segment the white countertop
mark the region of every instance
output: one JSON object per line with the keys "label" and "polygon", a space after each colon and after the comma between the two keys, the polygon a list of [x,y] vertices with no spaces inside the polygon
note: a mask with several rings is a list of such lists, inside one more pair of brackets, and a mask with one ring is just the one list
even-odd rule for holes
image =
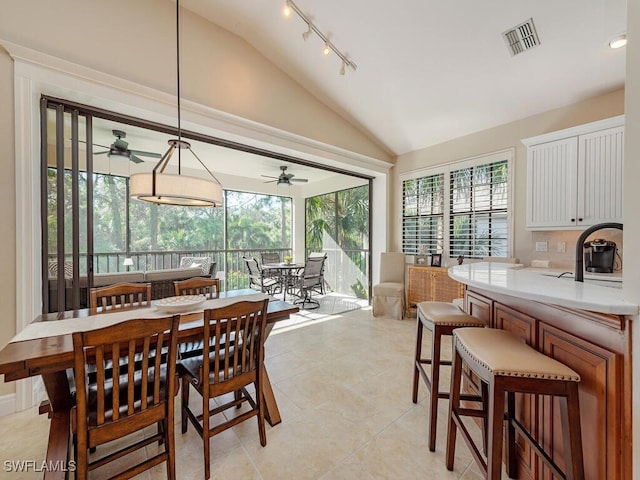
{"label": "white countertop", "polygon": [[528,270],[516,269],[510,264],[480,262],[454,266],[449,268],[449,276],[454,279],[464,284],[483,289],[539,302],[597,312],[622,315],[638,315],[639,306],[624,300],[622,289],[610,288],[592,284],[576,282],[569,278],[555,278]]}

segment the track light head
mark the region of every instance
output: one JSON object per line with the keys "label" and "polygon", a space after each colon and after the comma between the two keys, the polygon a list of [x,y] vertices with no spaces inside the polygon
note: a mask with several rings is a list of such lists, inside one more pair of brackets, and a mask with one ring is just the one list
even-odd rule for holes
{"label": "track light head", "polygon": [[287,0],[282,10],[283,16],[287,17],[287,18],[291,16],[292,10],[291,6],[289,1]]}
{"label": "track light head", "polygon": [[345,61],[342,61],[341,66],[339,73],[341,75],[345,75],[345,65],[346,67]]}
{"label": "track light head", "polygon": [[323,55],[328,56],[330,54],[331,50],[328,44],[329,43],[325,43],[325,44],[322,51]]}
{"label": "track light head", "polygon": [[302,37],[305,42],[309,37],[312,32],[312,28],[310,24],[308,24],[308,30],[302,33]]}

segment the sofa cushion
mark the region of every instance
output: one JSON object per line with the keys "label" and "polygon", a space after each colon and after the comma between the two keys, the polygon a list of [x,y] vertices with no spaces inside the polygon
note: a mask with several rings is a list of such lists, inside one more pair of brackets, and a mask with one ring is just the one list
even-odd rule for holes
{"label": "sofa cushion", "polygon": [[213,276],[212,266],[216,267],[215,266],[215,262],[213,262],[211,258],[207,257],[192,257],[189,256],[180,258],[180,263],[179,268],[201,268],[201,275],[209,275]]}
{"label": "sofa cushion", "polygon": [[154,270],[144,272],[144,281],[149,282],[179,279],[189,278],[202,275],[201,269],[197,268],[180,268],[176,269]]}
{"label": "sofa cushion", "polygon": [[94,287],[100,287],[124,282],[131,283],[137,283],[144,282],[144,273],[139,271],[133,272],[124,272],[102,273],[94,274]]}

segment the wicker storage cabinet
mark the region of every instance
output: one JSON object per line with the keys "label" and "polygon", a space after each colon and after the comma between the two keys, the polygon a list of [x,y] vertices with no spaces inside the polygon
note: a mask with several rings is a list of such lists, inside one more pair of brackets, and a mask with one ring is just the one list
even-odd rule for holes
{"label": "wicker storage cabinet", "polygon": [[425,266],[410,265],[408,268],[408,283],[407,316],[415,311],[417,303],[425,301],[441,301],[450,302],[454,299],[464,297],[464,285],[450,278],[446,268]]}

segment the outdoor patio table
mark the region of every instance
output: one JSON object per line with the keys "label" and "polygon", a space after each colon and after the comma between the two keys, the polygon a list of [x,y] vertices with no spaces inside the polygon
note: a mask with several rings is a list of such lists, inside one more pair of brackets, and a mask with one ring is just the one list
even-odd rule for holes
{"label": "outdoor patio table", "polygon": [[306,265],[299,263],[292,263],[281,262],[277,263],[262,264],[262,269],[279,270],[281,273],[280,277],[281,281],[283,294],[283,301],[286,301],[286,296],[287,288],[292,284],[291,281],[295,273]]}
{"label": "outdoor patio table", "polygon": [[[50,465],[68,465],[70,442],[70,411],[73,405],[71,391],[65,370],[73,367],[73,347],[71,331],[56,334],[56,325],[44,325],[59,320],[69,320],[70,322],[61,322],[59,326],[67,325],[67,329],[74,329],[73,319],[91,322],[94,326],[86,329],[98,328],[108,322],[110,316],[133,314],[132,318],[147,318],[159,315],[169,315],[151,307],[110,314],[90,315],[88,309],[69,311],[40,315],[0,351],[0,374],[4,374],[5,382],[41,375],[47,392],[51,408],[51,421],[46,461]],[[239,301],[255,295],[265,295],[250,289],[221,292],[218,299],[208,300],[196,311],[180,314],[179,342],[192,341],[202,336],[204,308],[214,308],[217,304],[230,303],[236,296]],[[278,299],[270,299],[267,314],[267,336],[276,321],[288,319],[291,314],[298,312],[299,308]],[[281,422],[280,416],[268,375],[265,369],[263,386],[266,408],[265,417],[272,426]],[[48,480],[55,479],[64,479],[66,473],[61,469],[56,471],[44,471],[44,478]]]}

